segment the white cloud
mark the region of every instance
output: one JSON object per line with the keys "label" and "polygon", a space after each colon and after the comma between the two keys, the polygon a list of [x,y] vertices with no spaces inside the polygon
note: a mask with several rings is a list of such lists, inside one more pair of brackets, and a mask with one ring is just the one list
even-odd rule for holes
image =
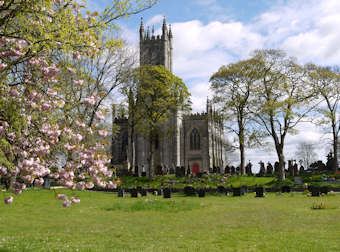
{"label": "white cloud", "polygon": [[162,23],[164,16],[165,15],[159,15],[161,14],[157,15],[153,17],[146,22],[146,26],[150,26],[151,27],[153,25]]}

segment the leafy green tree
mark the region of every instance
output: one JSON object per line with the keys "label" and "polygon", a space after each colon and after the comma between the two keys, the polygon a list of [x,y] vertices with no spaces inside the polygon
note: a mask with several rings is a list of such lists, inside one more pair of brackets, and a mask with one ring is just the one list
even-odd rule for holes
{"label": "leafy green tree", "polygon": [[257,60],[253,58],[254,59],[245,60],[225,66],[223,66],[215,73],[210,77],[211,87],[214,94],[214,101],[219,105],[226,120],[226,128],[237,135],[238,141],[238,148],[240,152],[240,166],[241,174],[245,175],[245,150],[246,146],[255,136],[250,123],[253,116],[250,109],[254,104],[254,100],[255,98],[253,93],[254,85],[258,78],[257,64]]}
{"label": "leafy green tree", "polygon": [[338,169],[338,147],[340,131],[340,110],[339,106],[340,100],[340,74],[337,68],[332,68],[320,67],[310,64],[306,66],[308,70],[309,74],[309,82],[313,90],[315,95],[316,101],[318,105],[315,109],[321,117],[316,123],[319,125],[329,128],[331,128],[332,139],[332,143],[334,156],[333,169],[335,173]]}
{"label": "leafy green tree", "polygon": [[254,93],[257,103],[252,112],[256,115],[256,121],[265,133],[272,137],[279,162],[279,177],[281,181],[285,181],[285,171],[284,167],[285,163],[284,148],[286,137],[289,133],[294,134],[296,125],[304,119],[311,110],[311,106],[309,106],[309,101],[313,94],[311,89],[306,84],[305,73],[302,67],[297,64],[293,58],[288,57],[283,51],[277,50],[259,50],[254,52],[254,57],[257,61],[257,67],[259,76]]}
{"label": "leafy green tree", "polygon": [[[85,182],[76,181],[87,179],[87,188],[93,188],[95,182],[99,187],[113,186],[102,179],[112,176],[112,171],[106,169],[109,159],[102,151],[102,146],[100,142],[87,146],[83,143],[87,135],[96,134],[103,137],[108,133],[103,129],[97,129],[88,128],[81,120],[74,124],[66,125],[60,124],[59,120],[62,116],[65,101],[58,84],[62,81],[65,65],[60,62],[53,62],[54,56],[57,52],[66,55],[70,55],[74,59],[79,59],[81,55],[91,57],[97,54],[102,48],[101,38],[104,31],[117,28],[115,20],[151,7],[155,2],[150,0],[141,1],[133,0],[114,0],[111,7],[106,8],[102,14],[88,12],[86,16],[83,16],[83,5],[71,0],[12,0],[0,2],[0,175],[10,180],[18,180],[15,184],[15,194],[19,193],[25,187],[24,183],[41,185],[44,181],[44,177],[48,175],[56,179],[62,184],[70,188],[85,189]],[[57,159],[55,152],[67,153],[70,158],[62,168],[53,172]],[[96,97],[92,96],[88,97],[80,97],[79,102],[83,102],[93,106]],[[69,86],[83,86],[83,80],[77,78],[72,82],[68,82]],[[102,114],[96,112],[97,126],[103,118]],[[10,204],[14,200],[11,196],[5,199],[5,203]],[[81,174],[82,169],[88,169],[88,174]],[[64,206],[69,206],[71,202],[66,200]]]}
{"label": "leafy green tree", "polygon": [[154,147],[156,139],[175,131],[166,123],[176,110],[183,110],[186,106],[190,95],[185,85],[182,80],[174,75],[163,66],[158,66],[144,65],[136,70],[135,75],[137,82],[137,98],[136,102],[137,108],[137,112],[135,116],[138,118],[138,122],[136,126],[136,131],[144,136],[149,142],[148,156],[147,158],[148,162],[149,176],[152,176],[154,171]]}

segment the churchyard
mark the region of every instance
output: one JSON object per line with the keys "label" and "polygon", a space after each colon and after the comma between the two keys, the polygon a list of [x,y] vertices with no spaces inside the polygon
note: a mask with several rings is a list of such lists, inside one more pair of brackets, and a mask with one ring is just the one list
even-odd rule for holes
{"label": "churchyard", "polygon": [[[130,193],[125,193],[123,198],[118,197],[117,192],[74,191],[63,189],[50,190],[36,189],[29,189],[16,197],[16,201],[11,205],[0,204],[0,251],[319,251],[340,251],[339,239],[340,233],[340,195],[331,192],[322,197],[309,197],[305,192],[283,193],[266,193],[264,197],[255,197],[255,193],[246,193],[240,197],[235,197],[232,192],[226,195],[218,192],[206,193],[205,197],[186,196],[182,193],[171,193],[171,199],[149,193],[144,197],[137,193],[137,198],[132,198]],[[65,209],[57,198],[58,193],[80,198],[81,202]]]}

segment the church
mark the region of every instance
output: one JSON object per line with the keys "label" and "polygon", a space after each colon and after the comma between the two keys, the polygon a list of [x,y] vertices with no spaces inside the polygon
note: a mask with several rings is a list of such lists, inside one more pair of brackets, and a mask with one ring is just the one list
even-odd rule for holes
{"label": "church", "polygon": [[[168,124],[175,129],[175,133],[160,139],[155,143],[155,153],[154,166],[160,174],[166,174],[174,172],[176,167],[180,167],[188,173],[194,174],[201,173],[208,173],[214,171],[222,170],[226,164],[226,158],[223,121],[219,118],[214,110],[211,102],[207,99],[206,111],[201,113],[191,114],[185,114],[178,110],[173,112],[173,116],[168,120]],[[165,18],[163,19],[162,34],[155,36],[154,28],[151,33],[148,27],[145,32],[143,21],[141,19],[140,30],[140,65],[148,64],[151,65],[164,65],[169,71],[173,72],[173,35],[171,29],[171,25],[167,26]],[[114,118],[113,123],[119,126],[119,133],[112,138],[112,161],[113,165],[124,164],[131,164],[130,146],[128,141],[130,132],[128,128],[128,118]],[[135,144],[135,163],[136,167],[132,170],[140,176],[143,172],[149,171],[148,167],[147,156],[149,147],[147,139],[137,133],[133,136]]]}

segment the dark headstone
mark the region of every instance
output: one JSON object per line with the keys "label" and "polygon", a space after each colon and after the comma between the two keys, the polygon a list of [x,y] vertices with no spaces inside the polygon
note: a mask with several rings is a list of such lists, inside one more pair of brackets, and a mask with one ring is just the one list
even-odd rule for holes
{"label": "dark headstone", "polygon": [[148,196],[147,195],[147,190],[143,188],[143,190],[142,188],[140,192],[142,197]]}
{"label": "dark headstone", "polygon": [[320,195],[320,187],[314,186],[312,187],[311,188],[311,196],[314,197],[319,197]]}
{"label": "dark headstone", "polygon": [[118,189],[118,197],[124,197],[124,190],[122,189]]}
{"label": "dark headstone", "polygon": [[134,173],[137,178],[139,175],[139,169],[137,165],[135,167]]}
{"label": "dark headstone", "polygon": [[196,196],[196,191],[194,187],[190,186],[185,186],[184,189],[184,194],[187,196]]}
{"label": "dark headstone", "polygon": [[230,174],[231,172],[231,168],[228,166],[226,166],[225,169],[225,174]]}
{"label": "dark headstone", "polygon": [[201,188],[197,190],[199,198],[200,197],[205,197],[205,191],[206,193],[205,189]]}
{"label": "dark headstone", "polygon": [[234,196],[239,196],[244,195],[242,193],[242,189],[239,187],[234,187],[232,188],[233,192],[233,196],[236,197]]}
{"label": "dark headstone", "polygon": [[226,188],[223,186],[218,186],[217,189],[218,193],[225,194],[226,192]]}
{"label": "dark headstone", "polygon": [[323,194],[327,195],[329,191],[329,187],[327,186],[324,186],[320,187],[320,193]]}
{"label": "dark headstone", "polygon": [[255,188],[256,196],[257,197],[264,197],[264,191],[265,191],[263,186],[260,186]]}
{"label": "dark headstone", "polygon": [[281,188],[281,192],[284,193],[290,193],[291,191],[291,187],[289,186],[282,186]]}
{"label": "dark headstone", "polygon": [[265,174],[270,175],[274,174],[273,173],[274,168],[273,167],[271,163],[269,162],[268,161],[267,168],[267,173]]}
{"label": "dark headstone", "polygon": [[163,191],[163,197],[166,198],[171,198],[171,192],[170,188],[164,188]]}
{"label": "dark headstone", "polygon": [[248,187],[246,185],[242,185],[244,186],[241,186],[241,194],[244,195],[246,193],[248,193]]}
{"label": "dark headstone", "polygon": [[142,172],[142,177],[146,177],[147,173],[146,175],[146,172]]}
{"label": "dark headstone", "polygon": [[246,168],[245,166],[246,173],[248,176],[252,176],[253,175],[252,172],[252,165],[250,161],[249,162],[246,166]]}
{"label": "dark headstone", "polygon": [[133,198],[137,198],[138,196],[138,190],[135,188],[134,188],[130,190],[131,197]]}
{"label": "dark headstone", "polygon": [[163,193],[162,189],[158,189],[157,192],[157,196],[162,196],[163,194]]}

